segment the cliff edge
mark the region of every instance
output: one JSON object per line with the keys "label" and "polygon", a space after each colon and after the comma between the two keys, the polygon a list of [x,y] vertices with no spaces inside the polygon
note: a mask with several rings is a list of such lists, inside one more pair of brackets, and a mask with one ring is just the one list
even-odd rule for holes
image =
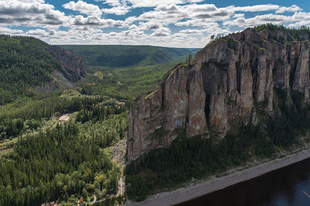
{"label": "cliff edge", "polygon": [[247,29],[243,32],[231,34],[213,41],[197,53],[193,61],[187,64],[179,64],[169,71],[155,90],[147,94],[142,94],[134,100],[128,115],[129,121],[127,144],[127,156],[129,161],[137,159],[141,155],[157,148],[168,147],[181,131],[186,131],[186,137],[192,137],[198,135],[207,138],[214,136],[221,139],[237,124],[256,124],[260,121],[262,112],[265,116],[272,116],[279,113],[277,98],[274,94],[276,88],[287,92],[286,101],[291,101],[290,93],[295,91],[302,94],[305,103],[309,105],[309,91],[310,87],[309,70],[310,43],[309,45],[309,33],[301,33],[296,36],[284,30],[271,31],[266,29],[258,32],[254,29]]}

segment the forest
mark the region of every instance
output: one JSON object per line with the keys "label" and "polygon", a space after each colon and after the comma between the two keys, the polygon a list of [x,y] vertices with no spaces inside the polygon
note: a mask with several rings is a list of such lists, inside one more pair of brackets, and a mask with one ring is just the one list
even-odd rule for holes
{"label": "forest", "polygon": [[0,52],[1,56],[0,61],[0,94],[1,98],[0,105],[12,102],[17,98],[22,96],[31,97],[35,95],[35,91],[30,87],[35,86],[44,86],[52,81],[51,77],[49,74],[56,70],[57,71],[63,72],[63,69],[58,61],[47,50],[48,44],[34,38],[28,37],[11,37],[2,35],[0,38]]}
{"label": "forest", "polygon": [[[57,200],[64,205],[73,205],[81,196],[86,200],[95,195],[97,199],[101,199],[112,192],[114,194],[117,189],[118,182],[120,174],[120,165],[111,161],[109,147],[115,144],[125,137],[127,126],[127,115],[125,103],[121,103],[115,100],[101,97],[94,98],[69,98],[61,107],[56,103],[52,108],[47,105],[41,105],[42,110],[24,110],[30,112],[13,117],[18,119],[3,119],[1,128],[5,128],[2,132],[2,138],[12,138],[17,137],[17,141],[14,145],[13,151],[2,155],[0,153],[0,205],[39,205],[47,201],[52,201]],[[46,121],[50,118],[52,113],[57,111],[60,114],[72,112],[71,120],[63,124],[58,123],[55,119],[53,125],[45,130],[41,129]]]}
{"label": "forest", "polygon": [[141,66],[147,66],[157,64],[173,62],[181,60],[182,62],[186,55],[197,53],[198,49],[178,48],[169,48],[150,46],[141,46],[107,45],[59,45],[65,49],[74,51],[75,53],[83,55],[86,59],[88,65],[94,67],[94,66],[114,68],[136,67]]}
{"label": "forest", "polygon": [[[159,83],[163,75],[176,63],[155,64],[151,63],[147,66],[116,67],[90,66],[84,80],[73,82],[75,88],[64,88],[60,87],[42,92],[35,89],[36,86],[49,87],[51,83],[51,72],[63,70],[61,66],[51,55],[47,50],[48,44],[33,38],[25,38],[1,36],[1,51],[3,55],[0,73],[1,82],[0,125],[0,205],[40,205],[44,203],[57,202],[58,205],[73,205],[83,197],[85,203],[97,200],[96,205],[110,205],[121,204],[125,201],[123,196],[117,196],[118,190],[118,182],[123,172],[122,165],[114,160],[112,148],[117,146],[119,142],[125,138],[128,123],[127,115],[132,99],[141,92],[146,92],[151,90]],[[69,120],[63,123],[59,120],[62,115],[69,115]],[[152,47],[148,53],[153,54]]]}
{"label": "forest", "polygon": [[83,83],[82,94],[103,95],[108,95],[109,97],[113,97],[117,99],[122,99],[133,100],[137,96],[143,92],[145,93],[152,90],[159,84],[162,79],[163,75],[173,67],[177,62],[173,62],[171,63],[157,64],[153,65],[122,68],[95,67],[91,67],[88,69],[89,75],[86,81],[88,84]]}
{"label": "forest", "polygon": [[289,28],[282,25],[278,25],[270,23],[266,23],[268,24],[264,24],[257,26],[255,26],[254,29],[258,32],[260,32],[264,30],[277,31],[281,30],[289,33],[294,38],[289,40],[291,41],[301,41],[306,39],[300,39],[300,34],[310,34],[310,27],[304,26],[302,26],[298,28]]}

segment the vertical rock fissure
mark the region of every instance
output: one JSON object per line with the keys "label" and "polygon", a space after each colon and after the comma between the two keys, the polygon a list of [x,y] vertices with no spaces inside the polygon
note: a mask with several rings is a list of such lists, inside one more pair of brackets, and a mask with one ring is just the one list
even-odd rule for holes
{"label": "vertical rock fissure", "polygon": [[241,91],[241,73],[240,69],[241,71],[240,64],[240,59],[239,62],[236,62],[236,68],[237,76],[236,74],[237,80],[237,90],[240,95]]}
{"label": "vertical rock fissure", "polygon": [[208,126],[210,126],[209,116],[210,114],[210,95],[206,95],[205,106],[205,115],[206,121]]}
{"label": "vertical rock fissure", "polygon": [[[254,62],[250,65],[251,67],[251,72],[253,80],[252,92],[252,96],[255,98],[257,95],[257,88],[259,87],[258,70],[258,58],[254,58],[252,54],[251,57],[251,62]],[[259,54],[256,55],[259,56]]]}

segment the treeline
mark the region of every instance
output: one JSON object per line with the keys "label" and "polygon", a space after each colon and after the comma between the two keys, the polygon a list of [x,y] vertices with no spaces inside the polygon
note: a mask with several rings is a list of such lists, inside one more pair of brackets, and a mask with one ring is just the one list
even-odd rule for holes
{"label": "treeline", "polygon": [[112,115],[108,118],[103,121],[100,121],[94,122],[94,120],[89,121],[83,124],[79,125],[80,131],[80,135],[84,135],[90,138],[94,139],[96,145],[97,145],[102,148],[108,147],[114,145],[120,140],[124,138],[127,131],[128,124],[127,111],[117,115]]}
{"label": "treeline", "polygon": [[207,139],[199,137],[187,138],[184,131],[176,140],[174,140],[168,149],[161,149],[155,150],[143,156],[126,167],[126,182],[130,185],[127,189],[127,193],[130,199],[138,201],[144,200],[148,196],[152,194],[168,188],[172,188],[181,183],[189,181],[193,178],[197,179],[205,177],[209,175],[221,173],[232,167],[237,166],[247,162],[251,159],[252,154],[261,157],[270,157],[274,152],[274,145],[270,139],[260,133],[260,127],[255,128],[250,126],[243,126],[238,130],[238,135],[228,134],[226,137],[219,141],[213,138]]}
{"label": "treeline", "polygon": [[297,92],[286,91],[288,90],[275,89],[274,95],[278,98],[278,105],[279,110],[272,119],[270,116],[266,125],[269,138],[273,141],[276,146],[279,146],[284,148],[288,148],[299,140],[299,137],[307,134],[308,129],[310,129],[310,117],[309,112],[310,108],[306,104],[304,100],[304,94]]}
{"label": "treeline", "polygon": [[83,55],[87,60],[88,66],[100,66],[114,68],[120,67],[145,66],[152,65],[160,63],[165,63],[177,60],[179,57],[188,55],[190,53],[194,53],[198,50],[196,49],[171,48],[148,46],[141,46],[107,45],[61,45],[63,48],[74,51],[76,53]]}
{"label": "treeline", "polygon": [[281,30],[287,32],[292,35],[294,39],[291,40],[299,40],[297,41],[304,40],[308,40],[301,37],[301,34],[306,34],[310,35],[310,27],[304,26],[302,26],[296,29],[297,28],[289,28],[285,27],[282,25],[278,25],[270,23],[266,23],[268,24],[264,24],[257,26],[254,27],[257,32],[263,31],[264,30],[277,31]]}
{"label": "treeline", "polygon": [[274,108],[276,115],[272,117],[257,108],[257,112],[262,112],[263,119],[261,119],[259,124],[255,126],[251,123],[247,125],[230,125],[235,127],[224,138],[220,140],[215,137],[207,139],[199,137],[187,138],[184,130],[173,143],[166,149],[158,149],[140,157],[138,160],[134,161],[126,167],[126,178],[127,184],[132,185],[127,188],[127,193],[130,199],[139,201],[143,200],[149,195],[168,188],[172,188],[182,183],[189,181],[193,178],[201,178],[222,173],[231,168],[239,166],[247,163],[253,159],[269,158],[273,156],[277,151],[288,150],[302,144],[300,137],[304,137],[310,128],[310,120],[309,109],[305,102],[302,94],[297,92],[275,89],[274,96]]}
{"label": "treeline", "polygon": [[103,197],[109,190],[117,188],[119,171],[96,143],[98,136],[89,138],[85,135],[79,135],[79,130],[76,124],[66,124],[63,126],[59,126],[54,130],[50,131],[45,134],[41,134],[20,139],[14,148],[14,152],[7,155],[0,156],[0,205],[39,205],[46,201],[65,200],[70,202],[70,197],[74,204],[81,195],[85,198],[95,193],[98,195],[98,198]]}
{"label": "treeline", "polygon": [[126,111],[126,109],[125,105],[114,105],[114,104],[110,106],[100,105],[93,106],[92,108],[86,108],[82,110],[77,114],[76,121],[82,122],[83,123],[91,120],[96,121],[102,121],[104,120],[111,115],[116,114],[120,114],[125,111]]}

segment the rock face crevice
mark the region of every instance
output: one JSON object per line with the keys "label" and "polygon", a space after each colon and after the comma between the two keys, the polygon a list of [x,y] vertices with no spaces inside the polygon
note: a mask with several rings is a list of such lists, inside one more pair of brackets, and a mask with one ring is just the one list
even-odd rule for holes
{"label": "rock face crevice", "polygon": [[310,103],[309,96],[310,83],[309,68],[310,45],[307,34],[300,34],[301,41],[293,41],[291,34],[281,30],[273,32],[264,30],[259,33],[254,29],[248,29],[243,32],[232,34],[209,43],[208,45],[197,53],[190,66],[180,64],[176,66],[165,75],[162,81],[154,91],[148,94],[142,94],[134,100],[129,113],[128,142],[127,154],[129,162],[143,154],[160,147],[168,147],[176,137],[179,131],[186,131],[186,137],[192,137],[198,135],[202,135],[207,138],[215,135],[219,138],[225,137],[232,124],[240,121],[245,124],[251,123],[256,124],[258,120],[257,113],[257,105],[268,114],[272,115],[277,105],[274,105],[274,88],[283,89],[288,89],[302,93],[306,102]]}

